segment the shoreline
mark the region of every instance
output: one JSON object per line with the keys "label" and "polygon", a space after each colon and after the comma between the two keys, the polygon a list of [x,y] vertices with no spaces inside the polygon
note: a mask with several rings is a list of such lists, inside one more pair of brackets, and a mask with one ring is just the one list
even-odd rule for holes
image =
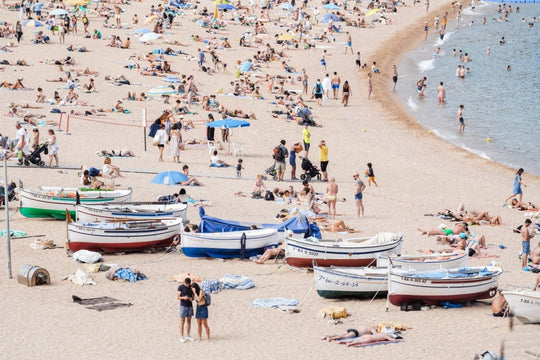
{"label": "shoreline", "polygon": [[[422,138],[429,139],[435,139],[436,144],[443,144],[453,151],[457,151],[464,157],[473,157],[482,162],[485,166],[496,168],[499,170],[507,170],[516,171],[517,169],[491,159],[487,159],[482,156],[452,143],[434,134],[429,133],[429,129],[420,124],[418,120],[408,112],[404,104],[391,90],[392,80],[390,70],[383,72],[381,77],[374,78],[374,82],[377,86],[378,94],[381,96],[374,99],[392,116],[392,120],[396,120],[405,125],[411,130],[427,134],[419,134]],[[380,62],[382,69],[391,69],[393,64],[399,64],[403,55],[417,48],[423,40],[423,33],[418,31],[424,21],[432,22],[435,14],[447,12],[451,13],[453,8],[451,4],[446,4],[440,9],[433,9],[425,16],[419,19],[417,23],[411,25],[405,30],[399,33],[395,37],[384,42],[374,54],[373,58]],[[527,177],[534,177],[535,181],[540,181],[540,176],[528,172]],[[397,51],[390,51],[386,49],[390,48],[395,49],[394,43],[400,44]],[[466,6],[470,6],[470,1],[468,1]],[[398,88],[400,85],[398,78]]]}

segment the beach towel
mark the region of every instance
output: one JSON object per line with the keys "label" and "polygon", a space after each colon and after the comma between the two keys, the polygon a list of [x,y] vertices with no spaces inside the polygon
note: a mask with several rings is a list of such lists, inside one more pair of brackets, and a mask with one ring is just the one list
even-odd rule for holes
{"label": "beach towel", "polygon": [[208,279],[204,279],[200,284],[200,288],[206,293],[219,293],[223,288],[223,283],[218,280]]}
{"label": "beach towel", "polygon": [[76,261],[86,263],[94,263],[98,262],[102,260],[102,255],[96,252],[85,250],[80,250],[72,254],[72,257],[75,262]]}
{"label": "beach towel", "polygon": [[114,269],[108,272],[106,276],[109,280],[114,280],[119,279],[128,280],[133,283],[137,281],[138,280],[144,280],[148,279],[144,274],[137,270],[126,267],[128,268],[120,268]]}
{"label": "beach towel", "polygon": [[219,280],[223,285],[223,289],[235,289],[242,290],[249,289],[255,287],[253,280],[247,276],[243,275],[237,275],[227,274]]}
{"label": "beach towel", "polygon": [[264,299],[258,298],[260,299],[255,299],[253,302],[253,306],[257,307],[276,308],[285,306],[286,307],[293,307],[298,305],[299,301],[295,299],[287,298],[270,298]]}
{"label": "beach towel", "polygon": [[115,309],[121,307],[129,307],[134,305],[130,303],[122,303],[118,302],[119,300],[112,298],[106,296],[102,297],[83,299],[73,294],[72,296],[73,301],[81,305],[85,305],[87,309],[95,310],[97,311],[110,310]]}
{"label": "beach towel", "polygon": [[[10,236],[15,238],[18,237],[23,237],[27,236],[27,233],[23,231],[15,230],[10,230]],[[4,229],[0,231],[0,236],[5,236],[6,234],[6,230]]]}
{"label": "beach towel", "polygon": [[380,341],[368,343],[354,345],[351,347],[367,347],[371,346],[382,345],[398,343],[402,342],[403,340],[390,341],[388,340],[386,341]]}

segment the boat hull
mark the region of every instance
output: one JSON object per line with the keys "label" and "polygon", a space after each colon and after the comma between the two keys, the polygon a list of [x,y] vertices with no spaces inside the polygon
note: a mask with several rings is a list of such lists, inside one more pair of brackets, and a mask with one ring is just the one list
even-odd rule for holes
{"label": "boat hull", "polygon": [[[412,269],[418,271],[430,271],[440,269],[454,269],[468,267],[468,254],[464,252],[461,254],[445,254],[445,253],[422,256],[410,256],[406,255],[398,256],[389,256],[392,262],[392,266],[396,268],[407,269]],[[377,260],[377,266],[382,267],[388,267],[388,257],[379,256]],[[440,257],[447,257],[443,259],[437,259]]]}
{"label": "boat hull", "polygon": [[496,293],[498,286],[498,277],[503,271],[499,269],[490,275],[481,275],[459,278],[439,278],[424,276],[419,273],[415,274],[410,273],[399,273],[391,272],[389,279],[389,301],[394,305],[399,306],[405,304],[421,302],[430,305],[438,305],[442,302],[448,301],[452,303],[464,303],[476,300],[492,298]]}
{"label": "boat hull", "polygon": [[187,211],[187,204],[181,204],[175,203],[171,204],[155,202],[151,203],[127,202],[121,203],[93,204],[82,204],[76,206],[76,218],[78,222],[88,222],[111,221],[120,219],[139,220],[153,220],[171,218],[179,218],[186,219]]}
{"label": "boat hull", "polygon": [[313,266],[314,273],[315,285],[317,292],[321,297],[333,299],[338,298],[364,298],[378,296],[386,296],[388,291],[388,269],[367,267],[361,268],[325,267]]}
{"label": "boat hull", "polygon": [[520,291],[503,291],[502,293],[509,305],[510,309],[514,314],[517,319],[526,324],[540,324],[540,292],[529,290],[522,290]]}
{"label": "boat hull", "polygon": [[[245,258],[257,255],[263,253],[266,247],[274,246],[278,246],[278,233],[276,229],[257,229],[259,230],[238,231],[215,233],[204,233],[182,232],[182,252],[189,257],[238,258]],[[245,234],[245,246],[242,248],[242,234]]]}
{"label": "boat hull", "polygon": [[115,190],[87,191],[74,188],[67,189],[51,187],[45,187],[38,190],[33,190],[21,189],[19,193],[20,201],[20,211],[23,216],[31,218],[45,218],[50,217],[58,219],[65,219],[66,215],[66,210],[68,210],[72,218],[75,219],[77,198],[75,193],[79,192],[80,196],[79,200],[81,204],[96,204],[131,201],[131,189],[127,190]]}
{"label": "boat hull", "polygon": [[163,221],[158,223],[148,222],[154,225],[144,226],[141,221],[132,223],[140,223],[130,228],[128,223],[72,223],[68,225],[68,244],[71,251],[86,250],[102,252],[114,252],[137,251],[154,248],[160,248],[170,246],[174,240],[178,240],[182,227],[182,220],[175,220]]}
{"label": "boat hull", "polygon": [[394,240],[385,243],[373,244],[368,244],[356,243],[351,240],[338,242],[334,241],[327,241],[313,242],[302,239],[296,239],[288,237],[286,241],[286,262],[290,265],[296,267],[311,268],[314,259],[318,266],[324,267],[331,266],[352,267],[375,266],[377,257],[383,255],[387,256],[391,253],[395,253],[399,254],[401,252],[402,238],[399,234],[390,234],[395,236]]}

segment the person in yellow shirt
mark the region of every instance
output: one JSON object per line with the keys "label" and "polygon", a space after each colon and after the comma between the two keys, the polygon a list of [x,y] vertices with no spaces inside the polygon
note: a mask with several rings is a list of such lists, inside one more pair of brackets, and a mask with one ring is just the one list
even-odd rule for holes
{"label": "person in yellow shirt", "polygon": [[310,145],[310,139],[311,135],[309,130],[309,126],[307,124],[304,126],[303,135],[303,144],[305,152],[304,155],[305,158],[308,158],[308,156]]}
{"label": "person in yellow shirt", "polygon": [[328,148],[326,145],[325,140],[321,140],[319,146],[320,151],[319,154],[320,165],[323,176],[323,181],[327,182],[328,180],[327,170],[328,160]]}

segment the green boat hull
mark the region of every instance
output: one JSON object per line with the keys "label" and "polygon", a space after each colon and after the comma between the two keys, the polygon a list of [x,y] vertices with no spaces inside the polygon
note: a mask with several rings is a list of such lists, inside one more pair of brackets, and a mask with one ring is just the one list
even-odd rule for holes
{"label": "green boat hull", "polygon": [[[61,220],[66,220],[66,210],[41,209],[39,208],[24,207],[19,210],[22,215],[29,218],[53,218]],[[76,211],[75,210],[69,211],[71,218],[75,219],[76,215]]]}

